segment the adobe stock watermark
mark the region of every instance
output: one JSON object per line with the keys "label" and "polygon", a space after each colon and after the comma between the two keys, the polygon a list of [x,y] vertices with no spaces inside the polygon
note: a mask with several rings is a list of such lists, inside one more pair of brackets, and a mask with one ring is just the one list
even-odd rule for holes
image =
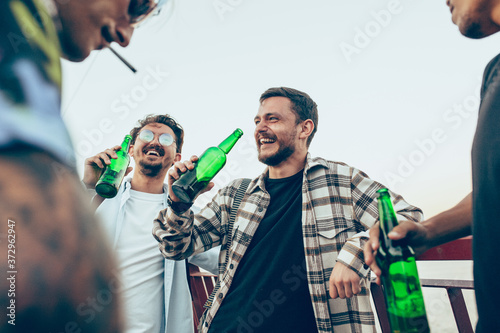
{"label": "adobe stock watermark", "polygon": [[[454,315],[450,305],[456,302],[467,301],[467,295],[462,293],[466,290],[452,288],[445,291],[445,288],[435,287],[425,287],[422,289],[430,291],[434,289],[432,294],[429,294],[429,297],[425,298],[425,306],[429,321],[432,323],[434,318],[448,318],[452,319]],[[457,327],[455,322],[452,320],[448,323],[443,322],[435,328],[436,332],[438,328],[445,329],[456,329]],[[471,301],[474,305],[473,296],[473,292],[471,289],[472,294],[469,295],[472,297]]]}
{"label": "adobe stock watermark", "polygon": [[398,165],[394,171],[388,171],[384,173],[385,182],[389,187],[395,189],[397,185],[402,183],[416,172],[417,168],[423,165],[431,156],[435,154],[441,144],[445,143],[449,138],[450,130],[455,131],[460,128],[465,121],[478,111],[480,103],[480,86],[477,86],[474,93],[465,97],[462,101],[445,110],[442,116],[445,125],[432,129],[427,137],[421,139],[417,139],[413,141],[415,148],[407,154],[400,154],[398,157]]}
{"label": "adobe stock watermark", "polygon": [[290,291],[294,292],[298,290],[303,283],[307,283],[307,273],[305,258],[301,265],[293,265],[281,275],[282,289],[275,289],[271,291],[268,298],[261,301],[254,300],[252,304],[255,310],[251,311],[244,319],[240,315],[236,320],[238,324],[237,329],[237,333],[253,333],[258,328],[262,326],[267,318],[270,318],[278,307],[287,301],[286,292]]}
{"label": "adobe stock watermark", "polygon": [[149,67],[145,69],[145,73],[139,83],[126,92],[121,95],[111,102],[110,108],[112,113],[116,115],[114,118],[104,117],[93,128],[81,130],[81,133],[85,139],[79,141],[75,147],[77,155],[85,158],[94,153],[94,148],[102,143],[105,135],[111,133],[119,126],[120,122],[130,117],[131,111],[140,107],[141,103],[147,99],[150,93],[157,89],[163,84],[165,80],[170,74],[162,69],[158,66],[154,68]]}
{"label": "adobe stock watermark", "polygon": [[390,0],[387,4],[385,9],[370,12],[371,19],[361,27],[357,26],[354,29],[355,34],[351,42],[342,41],[339,45],[339,47],[347,63],[351,63],[354,56],[358,55],[370,45],[374,39],[376,39],[382,32],[386,28],[390,25],[394,17],[402,13],[403,11],[403,7],[400,0]]}
{"label": "adobe stock watermark", "polygon": [[119,274],[116,270],[112,272],[113,277],[109,282],[106,288],[101,289],[92,297],[87,297],[87,299],[79,304],[76,309],[76,313],[84,320],[72,321],[66,322],[64,326],[64,333],[81,333],[86,331],[82,325],[89,324],[108,306],[112,303],[115,297],[120,291],[121,286],[120,281]]}
{"label": "adobe stock watermark", "polygon": [[244,1],[242,0],[215,0],[211,3],[214,9],[221,21],[224,21],[227,14],[232,12],[237,8],[242,5]]}
{"label": "adobe stock watermark", "polygon": [[[76,143],[73,147],[67,147],[66,158],[68,163],[76,167],[77,158],[85,159],[95,154],[95,149],[103,143],[107,135],[112,133],[118,129],[123,130],[120,125],[133,114],[134,110],[139,108],[152,92],[158,89],[166,80],[171,74],[157,65],[154,67],[147,67],[145,71],[141,71],[142,77],[138,78],[139,83],[122,93],[111,102],[110,106],[111,116],[103,117],[95,122],[94,126],[90,128],[81,129],[80,133],[83,138]],[[65,168],[56,163],[51,164],[58,174],[64,172]]]}
{"label": "adobe stock watermark", "polygon": [[10,288],[6,292],[9,300],[8,305],[6,310],[6,314],[8,318],[8,324],[14,326],[16,325],[16,281],[17,277],[16,254],[16,223],[13,219],[8,219],[7,222],[7,265],[7,280]]}

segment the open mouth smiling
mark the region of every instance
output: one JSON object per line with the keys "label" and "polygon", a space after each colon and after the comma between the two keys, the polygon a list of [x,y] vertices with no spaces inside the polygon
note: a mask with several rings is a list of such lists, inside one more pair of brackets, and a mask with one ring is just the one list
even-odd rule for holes
{"label": "open mouth smiling", "polygon": [[163,152],[154,148],[152,149],[148,149],[144,151],[144,154],[147,156],[154,156],[159,157],[163,156]]}
{"label": "open mouth smiling", "polygon": [[271,144],[277,141],[275,139],[267,138],[260,138],[259,141],[260,145]]}

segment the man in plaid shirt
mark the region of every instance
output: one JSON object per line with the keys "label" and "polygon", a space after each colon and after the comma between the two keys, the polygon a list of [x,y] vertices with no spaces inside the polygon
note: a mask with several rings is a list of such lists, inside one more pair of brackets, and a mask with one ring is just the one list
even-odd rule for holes
{"label": "man in plaid shirt", "polygon": [[[270,88],[261,97],[259,110],[255,120],[255,136],[259,160],[268,166],[262,175],[250,182],[236,215],[233,231],[228,236],[228,223],[234,196],[243,179],[236,180],[220,190],[210,203],[194,216],[189,204],[181,203],[171,190],[171,184],[189,169],[193,169],[197,157],[185,162],[177,162],[169,172],[169,207],[161,212],[155,221],[153,233],[165,258],[180,260],[222,244],[219,263],[222,268],[212,302],[207,302],[205,313],[200,325],[200,332],[245,332],[375,332],[375,324],[369,297],[369,268],[364,264],[362,248],[368,236],[366,231],[378,221],[376,193],[383,185],[368,178],[366,174],[345,164],[312,157],[308,154],[308,147],[317,129],[318,116],[316,103],[305,93],[289,88]],[[398,194],[392,193],[394,207],[400,220],[421,221],[422,210],[408,204]],[[225,247],[231,236],[230,249]],[[229,261],[225,263],[227,250]]]}

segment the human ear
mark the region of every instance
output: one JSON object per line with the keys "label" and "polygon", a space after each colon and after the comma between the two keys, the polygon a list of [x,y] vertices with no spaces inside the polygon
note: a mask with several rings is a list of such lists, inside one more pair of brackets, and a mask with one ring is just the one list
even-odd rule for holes
{"label": "human ear", "polygon": [[307,119],[300,124],[301,127],[300,136],[298,137],[303,138],[308,138],[311,134],[313,132],[314,128],[315,127],[313,122],[311,119]]}

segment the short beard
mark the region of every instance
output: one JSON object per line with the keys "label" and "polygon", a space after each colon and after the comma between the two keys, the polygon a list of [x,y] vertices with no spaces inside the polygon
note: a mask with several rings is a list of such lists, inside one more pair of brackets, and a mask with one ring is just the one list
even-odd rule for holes
{"label": "short beard", "polygon": [[476,23],[472,23],[466,27],[466,29],[463,33],[463,35],[469,38],[474,39],[480,39],[487,36],[487,34],[482,31],[482,28],[480,24],[475,22]]}
{"label": "short beard", "polygon": [[287,146],[279,149],[277,153],[266,158],[261,157],[260,153],[259,151],[258,157],[259,161],[269,166],[276,166],[286,160],[293,154],[295,150],[291,147]]}
{"label": "short beard", "polygon": [[147,164],[143,161],[140,161],[139,164],[141,172],[146,176],[154,178],[154,177],[158,176],[163,169],[163,164],[161,163],[153,165],[149,164]]}

